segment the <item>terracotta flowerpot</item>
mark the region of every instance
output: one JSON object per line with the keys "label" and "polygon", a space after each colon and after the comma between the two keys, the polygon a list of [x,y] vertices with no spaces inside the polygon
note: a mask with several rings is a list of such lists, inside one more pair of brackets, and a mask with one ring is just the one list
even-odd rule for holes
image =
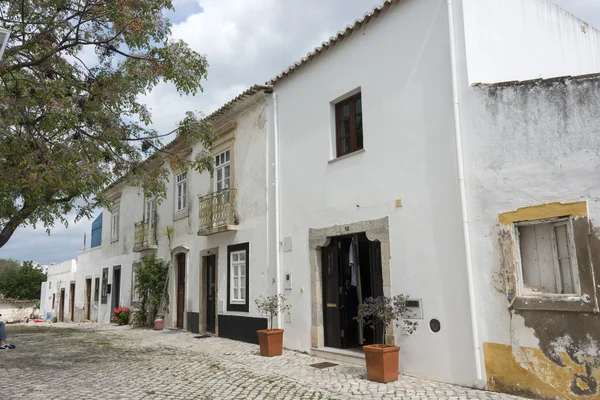
{"label": "terracotta flowerpot", "polygon": [[366,359],[367,375],[368,380],[383,383],[392,382],[398,380],[398,375],[399,355],[400,347],[387,345],[369,345],[363,347]]}
{"label": "terracotta flowerpot", "polygon": [[162,319],[155,319],[154,324],[154,330],[163,330],[164,326],[164,320]]}
{"label": "terracotta flowerpot", "polygon": [[262,356],[269,357],[275,356],[282,355],[282,349],[283,337],[284,329],[273,329],[271,330],[258,330],[257,332],[259,340],[260,352]]}

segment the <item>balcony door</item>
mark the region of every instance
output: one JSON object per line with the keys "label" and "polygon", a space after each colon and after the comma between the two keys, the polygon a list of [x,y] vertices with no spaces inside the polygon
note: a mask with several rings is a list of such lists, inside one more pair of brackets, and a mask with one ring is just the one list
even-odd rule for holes
{"label": "balcony door", "polygon": [[146,203],[145,210],[146,210],[145,217],[145,222],[149,223],[149,227],[152,228],[155,219],[156,211],[156,202],[154,197],[150,198],[146,198]]}

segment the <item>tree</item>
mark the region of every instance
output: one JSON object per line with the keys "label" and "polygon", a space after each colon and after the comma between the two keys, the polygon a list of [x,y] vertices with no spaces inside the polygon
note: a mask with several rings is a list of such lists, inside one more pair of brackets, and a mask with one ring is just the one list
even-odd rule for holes
{"label": "tree", "polygon": [[26,261],[21,265],[15,261],[9,259],[7,260],[0,260],[0,293],[8,298],[23,299],[31,300],[40,298],[41,290],[41,283],[46,281],[47,275],[37,266],[30,261]]}
{"label": "tree", "polygon": [[165,262],[153,255],[148,255],[143,258],[141,263],[136,270],[136,276],[135,289],[139,295],[140,299],[140,305],[134,315],[134,323],[141,325],[146,325],[152,322],[160,311],[160,307],[168,279],[168,275],[170,263]]}
{"label": "tree", "polygon": [[190,160],[175,152],[162,149],[161,139],[175,132],[180,142],[201,142],[204,149],[212,148],[213,134],[207,121],[198,113],[188,112],[175,131],[161,134],[151,128],[152,118],[150,112],[138,99],[163,81],[172,83],[181,95],[196,95],[207,74],[207,58],[189,49],[186,43],[169,39],[171,24],[163,15],[163,11],[174,9],[171,0],[0,0],[0,26],[11,31],[10,39],[0,64],[0,247],[6,244],[17,228],[30,224],[42,224],[48,232],[57,219],[68,226],[67,213],[75,213],[76,218],[89,217],[95,208],[110,206],[110,201],[101,194],[105,188],[130,172],[131,183],[143,187],[144,191],[164,199],[166,167],[151,167],[143,161],[149,157],[168,157],[172,166],[182,169],[212,170],[212,158],[207,150]]}

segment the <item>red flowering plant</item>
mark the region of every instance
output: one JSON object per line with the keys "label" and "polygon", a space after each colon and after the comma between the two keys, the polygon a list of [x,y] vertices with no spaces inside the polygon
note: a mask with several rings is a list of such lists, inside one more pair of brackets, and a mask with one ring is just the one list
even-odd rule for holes
{"label": "red flowering plant", "polygon": [[125,325],[129,323],[129,319],[131,312],[130,308],[124,307],[116,307],[113,311],[114,317],[111,319],[119,325]]}

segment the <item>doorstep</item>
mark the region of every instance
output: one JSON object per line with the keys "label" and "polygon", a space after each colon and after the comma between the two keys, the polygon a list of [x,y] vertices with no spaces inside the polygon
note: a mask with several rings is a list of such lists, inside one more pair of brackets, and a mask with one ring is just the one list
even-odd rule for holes
{"label": "doorstep", "polygon": [[327,347],[320,348],[311,348],[311,355],[317,357],[325,359],[343,362],[354,365],[365,366],[365,357],[364,353],[362,349],[352,350],[342,349]]}

